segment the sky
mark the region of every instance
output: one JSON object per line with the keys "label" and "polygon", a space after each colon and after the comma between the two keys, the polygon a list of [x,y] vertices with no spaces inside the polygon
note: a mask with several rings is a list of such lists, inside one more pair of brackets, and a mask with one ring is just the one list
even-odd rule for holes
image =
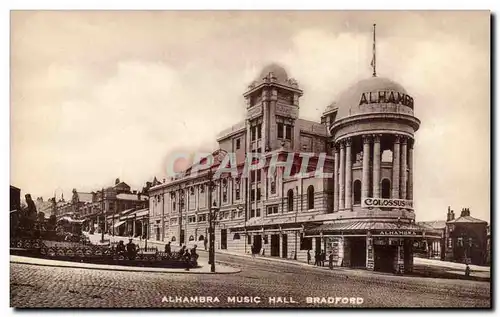
{"label": "sky", "polygon": [[414,166],[414,203],[417,221],[445,219],[448,205],[458,214],[463,207],[470,208],[472,216],[490,221],[490,12],[416,11],[411,12],[315,11],[169,11],[13,11],[11,15],[11,184],[36,197],[71,196],[71,190],[90,191],[112,185],[117,177],[139,190],[155,176],[160,180],[165,177],[165,162],[176,151],[209,151],[217,148],[216,137],[219,132],[243,120],[245,115],[244,92],[266,64],[276,62],[284,66],[289,76],[295,78],[305,93],[300,101],[300,117],[318,122],[322,112],[342,91],[360,80],[371,76],[372,24],[377,23],[377,73],[401,84],[415,100],[415,115],[423,122],[415,135]]}

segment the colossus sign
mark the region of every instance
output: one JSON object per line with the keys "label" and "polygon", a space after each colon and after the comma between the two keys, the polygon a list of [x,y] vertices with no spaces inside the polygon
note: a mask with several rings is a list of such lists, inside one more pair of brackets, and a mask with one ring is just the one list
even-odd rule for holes
{"label": "colossus sign", "polygon": [[408,107],[412,109],[414,108],[414,101],[412,97],[406,94],[398,92],[390,91],[379,91],[377,92],[366,92],[362,94],[360,100],[359,105],[368,104],[381,103],[385,103],[400,104]]}
{"label": "colossus sign", "polygon": [[392,207],[408,209],[413,209],[413,201],[409,200],[395,199],[370,198],[365,198],[362,202],[362,207],[366,208],[381,207]]}

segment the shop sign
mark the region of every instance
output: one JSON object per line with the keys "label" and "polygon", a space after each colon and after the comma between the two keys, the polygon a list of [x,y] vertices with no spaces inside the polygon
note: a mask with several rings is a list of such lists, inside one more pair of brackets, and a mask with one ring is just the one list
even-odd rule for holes
{"label": "shop sign", "polygon": [[383,230],[379,232],[379,235],[386,236],[417,236],[419,235],[417,231],[407,230]]}
{"label": "shop sign", "polygon": [[414,99],[410,96],[406,94],[400,92],[390,91],[377,91],[373,92],[366,92],[361,94],[359,105],[368,104],[376,104],[381,103],[386,104],[384,103],[399,104],[408,107],[412,109],[414,108]]}
{"label": "shop sign", "polygon": [[393,199],[371,198],[365,198],[362,202],[362,206],[363,208],[384,207],[392,207],[408,209],[413,209],[413,201],[411,200]]}

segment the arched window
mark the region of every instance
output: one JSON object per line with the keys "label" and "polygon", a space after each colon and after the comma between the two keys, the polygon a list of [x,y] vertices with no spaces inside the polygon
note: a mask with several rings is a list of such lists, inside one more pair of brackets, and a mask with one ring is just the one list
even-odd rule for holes
{"label": "arched window", "polygon": [[293,200],[294,196],[293,191],[292,189],[289,189],[287,193],[287,197],[288,211],[293,211]]}
{"label": "arched window", "polygon": [[240,236],[239,233],[235,233],[233,237],[233,240],[240,240]]}
{"label": "arched window", "polygon": [[194,236],[191,235],[189,238],[189,241],[194,241],[194,239],[195,241]]}
{"label": "arched window", "polygon": [[382,182],[382,198],[390,199],[391,183],[389,179],[388,179],[383,179]]}
{"label": "arched window", "polygon": [[310,185],[307,190],[307,203],[308,209],[314,209],[314,187],[311,185]]}
{"label": "arched window", "polygon": [[176,237],[174,236],[172,236],[171,241],[174,242],[176,241]]}
{"label": "arched window", "polygon": [[202,235],[200,235],[198,241],[204,241],[204,236]]}
{"label": "arched window", "polygon": [[359,180],[355,180],[353,186],[353,194],[354,198],[353,199],[353,203],[354,205],[358,205],[361,204],[361,181]]}

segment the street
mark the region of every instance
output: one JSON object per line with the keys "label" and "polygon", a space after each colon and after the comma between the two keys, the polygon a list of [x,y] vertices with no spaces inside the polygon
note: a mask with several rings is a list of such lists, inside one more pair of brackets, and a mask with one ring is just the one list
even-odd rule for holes
{"label": "street", "polygon": [[[436,279],[388,275],[358,270],[329,270],[283,263],[275,263],[264,260],[217,253],[217,261],[241,268],[241,273],[219,275],[215,274],[149,273],[108,271],[40,266],[11,263],[11,306],[16,307],[283,307],[460,307],[490,307],[490,283],[484,282],[444,279]],[[363,304],[322,303],[306,303],[306,297],[346,297],[363,298]],[[186,302],[166,302],[170,295],[171,298],[197,296],[206,303]],[[246,297],[248,301],[257,297],[261,299],[259,303],[232,303],[227,300],[227,296]],[[202,252],[199,260],[201,265],[207,265],[206,253]],[[201,297],[217,297],[219,302],[206,302]],[[287,299],[293,298],[296,303],[280,303],[279,297]],[[269,303],[269,297],[274,297],[275,303]]]}

